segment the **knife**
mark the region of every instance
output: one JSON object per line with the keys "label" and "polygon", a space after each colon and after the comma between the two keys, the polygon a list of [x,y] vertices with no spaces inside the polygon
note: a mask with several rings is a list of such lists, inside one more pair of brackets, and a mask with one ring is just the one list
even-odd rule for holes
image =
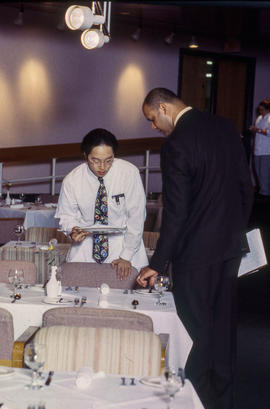
{"label": "knife", "polygon": [[45,383],[46,386],[49,386],[52,380],[53,374],[54,376],[54,371],[49,371],[48,377]]}

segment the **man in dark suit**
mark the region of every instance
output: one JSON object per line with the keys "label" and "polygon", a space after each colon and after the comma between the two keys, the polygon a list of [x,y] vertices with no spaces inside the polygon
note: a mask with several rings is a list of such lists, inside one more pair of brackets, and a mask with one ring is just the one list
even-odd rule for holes
{"label": "man in dark suit", "polygon": [[233,381],[235,364],[236,334],[236,295],[237,274],[242,254],[248,251],[245,233],[252,205],[253,191],[245,156],[237,130],[229,120],[187,107],[175,94],[165,88],[156,88],[147,95],[143,104],[144,115],[150,121],[152,128],[161,131],[167,138],[162,146],[161,163],[163,182],[163,211],[160,238],[149,266],[141,270],[137,280],[140,285],[146,286],[149,279],[152,286],[156,276],[165,273],[170,261],[173,267],[173,291],[178,312],[193,341],[193,346],[186,365],[186,373],[193,383],[206,409],[233,409]]}

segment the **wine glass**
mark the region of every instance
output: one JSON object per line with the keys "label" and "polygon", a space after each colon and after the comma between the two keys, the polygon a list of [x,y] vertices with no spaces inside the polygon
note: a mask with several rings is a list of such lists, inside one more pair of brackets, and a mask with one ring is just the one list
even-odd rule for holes
{"label": "wine glass", "polygon": [[17,241],[16,245],[20,245],[21,243],[21,238],[25,230],[23,225],[18,225],[20,224],[16,225],[14,231],[17,236]]}
{"label": "wine glass", "polygon": [[19,198],[21,201],[23,203],[25,199],[25,194],[24,193],[20,193],[19,196]]}
{"label": "wine glass", "polygon": [[8,279],[10,283],[13,287],[13,292],[11,296],[12,297],[14,298],[17,292],[18,286],[23,282],[24,278],[24,274],[23,270],[17,269],[10,269],[8,273]]}
{"label": "wine glass", "polygon": [[170,282],[169,277],[167,276],[162,275],[158,275],[154,284],[154,287],[157,292],[158,290],[159,296],[159,298],[156,304],[157,305],[165,305],[167,304],[163,301],[162,303],[161,301],[163,294],[164,291],[168,290]]}
{"label": "wine glass", "polygon": [[24,362],[32,371],[32,375],[31,384],[25,386],[27,387],[27,388],[32,390],[34,389],[38,389],[42,388],[42,386],[39,381],[38,372],[39,369],[44,366],[46,354],[46,346],[42,344],[34,343],[36,342],[32,342],[28,344],[27,344],[24,351]]}
{"label": "wine glass", "polygon": [[177,373],[177,371],[173,368],[171,368],[165,367],[162,372],[161,380],[161,384],[165,392],[168,396],[169,402],[167,408],[168,409],[170,409],[170,402],[172,402],[175,397],[175,395],[180,389],[182,385],[181,380]]}
{"label": "wine glass", "polygon": [[41,196],[38,195],[35,200],[35,205],[39,206],[43,203],[42,202]]}

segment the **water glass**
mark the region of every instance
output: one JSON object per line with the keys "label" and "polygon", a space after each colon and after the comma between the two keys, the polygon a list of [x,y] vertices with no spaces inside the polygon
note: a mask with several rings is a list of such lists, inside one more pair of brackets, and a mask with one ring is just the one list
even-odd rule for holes
{"label": "water glass", "polygon": [[24,362],[32,371],[32,375],[31,384],[25,386],[31,390],[35,389],[39,389],[43,387],[43,386],[40,382],[40,377],[39,379],[38,373],[39,369],[43,367],[45,363],[46,353],[46,346],[42,344],[39,344],[35,342],[30,342],[32,343],[27,344],[24,351]]}
{"label": "water glass", "polygon": [[177,373],[177,371],[173,368],[169,368],[165,367],[162,372],[161,381],[162,386],[165,392],[168,397],[169,402],[167,408],[168,409],[170,409],[170,403],[174,400],[175,396],[176,393],[180,390],[182,385],[181,380]]}
{"label": "water glass", "polygon": [[162,303],[161,301],[164,291],[168,290],[170,282],[169,277],[167,276],[162,275],[158,275],[156,278],[154,285],[155,290],[158,291],[159,295],[159,298],[156,304],[157,305],[165,305],[167,304],[163,301]]}
{"label": "water glass", "polygon": [[24,278],[24,271],[19,269],[10,269],[8,275],[8,279],[13,288],[13,292],[11,296],[11,297],[15,297],[19,285],[23,282]]}

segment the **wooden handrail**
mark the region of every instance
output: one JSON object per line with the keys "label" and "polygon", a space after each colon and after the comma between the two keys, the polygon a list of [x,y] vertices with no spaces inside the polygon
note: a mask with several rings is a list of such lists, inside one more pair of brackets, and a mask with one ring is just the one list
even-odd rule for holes
{"label": "wooden handrail", "polygon": [[[55,158],[60,159],[79,158],[83,155],[80,150],[80,143],[72,143],[68,144],[45,145],[37,146],[17,147],[5,148],[0,149],[0,162],[5,164],[9,163],[28,162],[33,163],[38,162],[42,163]],[[118,152],[118,156],[143,154],[146,150],[150,150],[151,153],[156,153],[160,152],[161,147],[165,139],[162,137],[156,137],[152,138],[142,138],[132,139],[118,140],[119,145]]]}

